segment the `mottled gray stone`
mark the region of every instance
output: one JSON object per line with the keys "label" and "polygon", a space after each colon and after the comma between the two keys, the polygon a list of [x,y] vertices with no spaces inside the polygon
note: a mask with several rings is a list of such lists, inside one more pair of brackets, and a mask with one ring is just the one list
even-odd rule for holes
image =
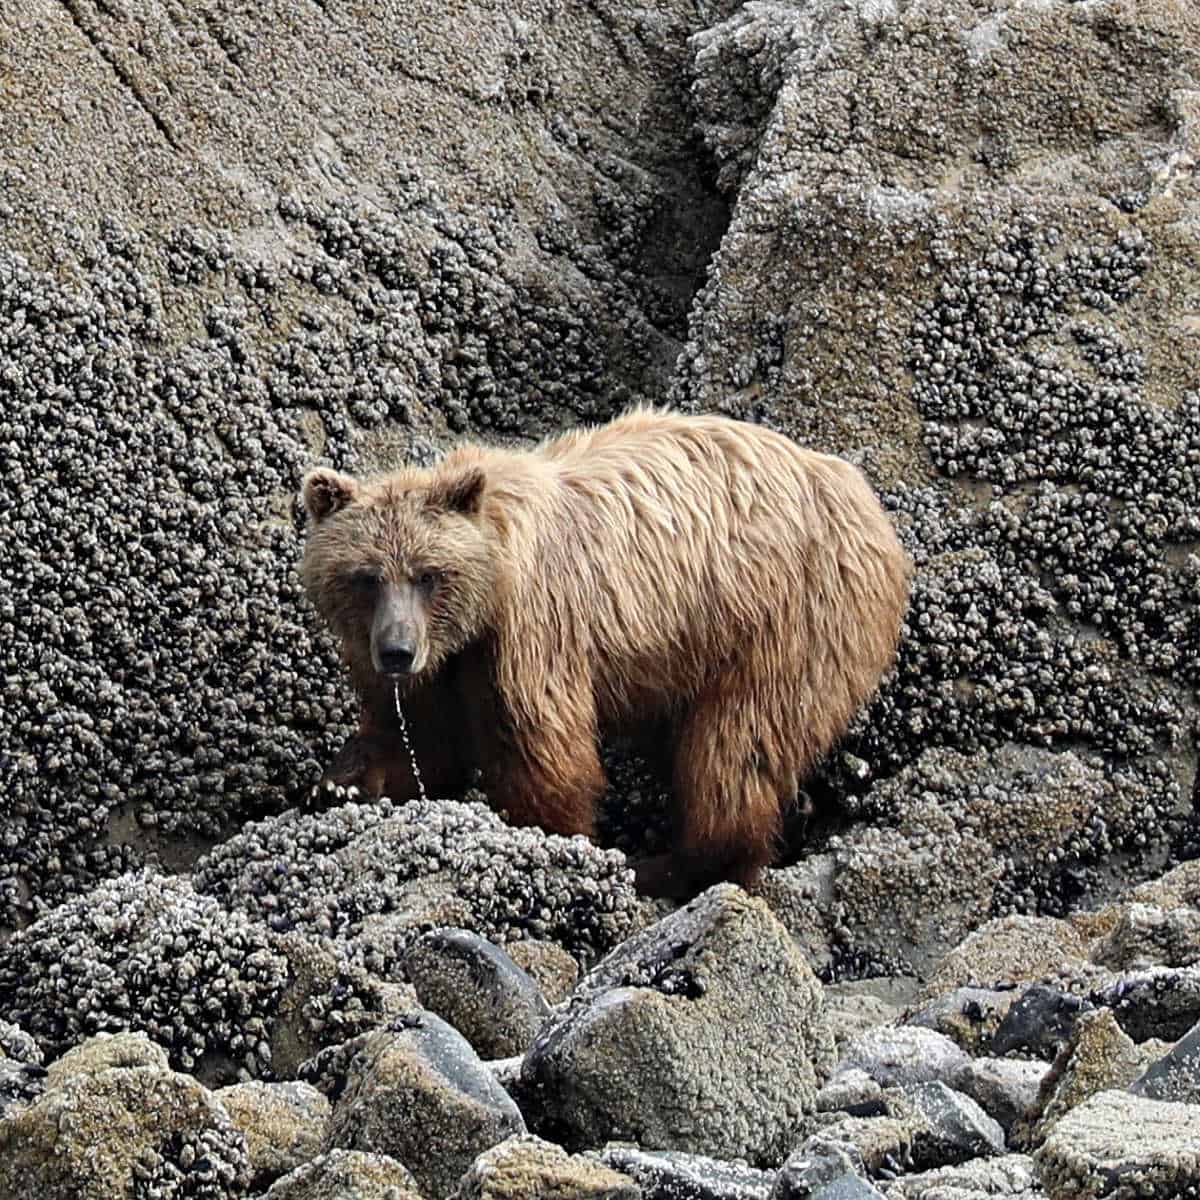
{"label": "mottled gray stone", "polygon": [[882,1026],[864,1033],[842,1048],[837,1067],[838,1072],[850,1069],[861,1070],[885,1088],[950,1079],[968,1060],[969,1056],[944,1034],[916,1026]]}
{"label": "mottled gray stone", "polygon": [[609,1146],[600,1154],[601,1160],[635,1181],[641,1190],[642,1200],[767,1200],[777,1173],[755,1169],[743,1163],[724,1161],[687,1153],[667,1151],[644,1151],[629,1147]]}
{"label": "mottled gray stone", "polygon": [[1167,1053],[1150,1064],[1141,1075],[1128,1086],[1131,1093],[1152,1099],[1182,1102],[1195,1104],[1200,1103],[1200,1024],[1196,1024]]}
{"label": "mottled gray stone", "polygon": [[428,931],[417,939],[404,955],[404,968],[422,1006],[442,1017],[466,1038],[483,1059],[498,1059],[524,1054],[551,1011],[534,980],[498,946],[467,930],[445,928]]}
{"label": "mottled gray stone", "polygon": [[1096,1094],[1061,1117],[1034,1158],[1043,1185],[1051,1200],[1109,1197],[1122,1198],[1145,1197],[1164,1200],[1200,1194],[1200,1106],[1151,1100],[1115,1090]]}
{"label": "mottled gray stone", "polygon": [[385,1155],[356,1150],[334,1149],[296,1168],[275,1182],[265,1194],[264,1200],[430,1200],[419,1188],[411,1173],[399,1163]]}
{"label": "mottled gray stone", "polygon": [[644,1193],[628,1175],[588,1156],[568,1154],[560,1147],[528,1133],[509,1138],[481,1154],[468,1169],[451,1195],[451,1200],[644,1200]]}
{"label": "mottled gray stone", "polygon": [[522,1115],[461,1035],[435,1015],[418,1011],[356,1041],[341,1093],[336,1098],[326,1137],[326,1148],[358,1149],[389,1155],[409,1169],[423,1192],[436,1196],[447,1194],[479,1154],[514,1134],[526,1131]]}
{"label": "mottled gray stone", "polygon": [[924,1119],[924,1126],[915,1133],[912,1145],[913,1163],[920,1169],[956,1164],[971,1159],[1002,1154],[1006,1148],[1004,1131],[1000,1125],[973,1100],[939,1081],[912,1085],[903,1089],[905,1097],[911,1101]]}
{"label": "mottled gray stone", "polygon": [[1023,1120],[1035,1107],[1042,1082],[1050,1068],[1045,1062],[988,1057],[978,1057],[963,1065],[951,1079],[951,1086],[976,1101],[984,1111],[998,1122],[1007,1139],[1018,1121]]}
{"label": "mottled gray stone", "polygon": [[522,1085],[570,1148],[628,1139],[647,1149],[675,1149],[722,1158],[744,1157],[755,1164],[780,1161],[794,1140],[803,1116],[814,1108],[819,1073],[827,1069],[832,1050],[821,1017],[821,988],[786,932],[764,904],[731,885],[719,885],[619,947],[580,983],[570,1004],[541,1033],[526,1058]]}
{"label": "mottled gray stone", "polygon": [[214,1097],[246,1139],[251,1171],[251,1188],[263,1190],[277,1179],[317,1157],[323,1146],[332,1109],[329,1100],[313,1086],[299,1081],[272,1083],[252,1081],[216,1090]]}

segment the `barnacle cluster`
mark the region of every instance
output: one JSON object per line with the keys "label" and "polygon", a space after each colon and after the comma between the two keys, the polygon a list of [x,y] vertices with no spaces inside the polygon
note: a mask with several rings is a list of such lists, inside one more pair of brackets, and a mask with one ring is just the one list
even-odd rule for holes
{"label": "barnacle cluster", "polygon": [[[901,489],[888,496],[918,566],[897,670],[877,700],[858,748],[869,759],[891,770],[932,744],[986,752],[1009,742],[1053,749],[1078,747],[1103,757],[1105,780],[1120,780],[1150,804],[1141,836],[1163,842],[1180,810],[1181,780],[1162,760],[1194,735],[1195,716],[1187,695],[1200,678],[1200,559],[1188,550],[1200,533],[1200,395],[1185,394],[1169,409],[1143,395],[1141,358],[1116,319],[1151,262],[1152,248],[1137,230],[1064,249],[1058,231],[1029,218],[1000,229],[993,251],[946,266],[936,295],[912,324],[909,341],[913,389],[930,455],[945,475],[965,477],[982,490],[973,505],[934,487]],[[1090,853],[1100,862],[1109,846],[1101,838]],[[1038,903],[1053,908],[1049,892]]]}
{"label": "barnacle cluster", "polygon": [[431,893],[454,907],[458,922],[497,942],[524,937],[554,941],[589,962],[629,935],[639,920],[639,903],[623,856],[582,839],[548,836],[539,830],[511,828],[482,803],[415,801],[396,807],[385,801],[371,805],[349,804],[322,814],[289,813],[268,821],[253,823],[205,857],[194,871],[194,886],[279,931],[295,930],[344,942],[347,957],[384,976],[397,972],[407,946],[424,928],[418,901],[416,919],[388,925],[386,934],[375,918],[399,912],[409,883],[442,879]]}
{"label": "barnacle cluster", "polygon": [[0,1007],[53,1057],[94,1033],[136,1028],[167,1050],[173,1067],[210,1079],[236,1074],[258,1076],[270,1072],[269,1024],[288,976],[288,964],[266,929],[236,912],[226,911],[214,898],[197,894],[186,879],[142,871],[106,881],[89,894],[72,898],[13,936],[0,956]]}
{"label": "barnacle cluster", "polygon": [[[287,237],[272,248],[186,225],[158,237],[105,221],[98,232],[64,220],[55,232],[67,265],[57,272],[0,250],[0,474],[5,480],[5,554],[0,567],[0,706],[6,714],[0,744],[0,928],[11,927],[102,879],[157,862],[186,866],[200,841],[217,839],[245,817],[283,809],[304,794],[348,730],[353,704],[331,642],[313,620],[295,579],[300,515],[292,499],[300,473],[319,455],[339,466],[360,466],[372,435],[386,426],[410,431],[408,451],[428,457],[427,439],[470,428],[530,434],[555,422],[601,417],[660,378],[670,355],[641,311],[628,261],[659,209],[653,192],[616,176],[603,185],[596,244],[564,213],[534,226],[558,231],[554,248],[535,244],[511,204],[455,208],[418,170],[401,165],[389,179],[386,206],[282,196],[276,216]],[[535,264],[550,254],[576,265],[587,283],[563,288]],[[619,344],[597,337],[599,304],[625,329]]]}

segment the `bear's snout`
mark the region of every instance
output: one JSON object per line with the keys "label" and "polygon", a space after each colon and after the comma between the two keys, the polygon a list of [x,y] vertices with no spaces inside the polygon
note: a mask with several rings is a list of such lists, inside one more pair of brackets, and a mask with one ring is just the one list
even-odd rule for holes
{"label": "bear's snout", "polygon": [[371,650],[373,665],[376,671],[391,678],[405,677],[419,670],[420,633],[422,626],[421,600],[418,590],[408,584],[399,585],[389,582],[383,585],[378,596],[371,632]]}
{"label": "bear's snout", "polygon": [[381,673],[392,676],[403,676],[411,672],[415,657],[415,647],[411,640],[399,639],[379,645],[378,650],[379,666]]}

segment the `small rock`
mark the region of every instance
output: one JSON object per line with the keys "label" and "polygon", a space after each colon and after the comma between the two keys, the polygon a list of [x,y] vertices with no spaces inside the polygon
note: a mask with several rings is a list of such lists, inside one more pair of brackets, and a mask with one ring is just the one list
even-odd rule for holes
{"label": "small rock", "polygon": [[631,1147],[609,1146],[600,1154],[601,1161],[632,1179],[640,1187],[642,1200],[768,1200],[776,1173],[754,1169],[744,1163],[718,1160],[699,1155],[676,1152],[644,1151]]}
{"label": "small rock", "polygon": [[1200,1191],[1200,1106],[1152,1100],[1116,1091],[1104,1091],[1091,1097],[1060,1118],[1034,1157],[1044,1187],[1051,1200],[1078,1200],[1082,1197],[1148,1197],[1174,1200]]}
{"label": "small rock", "polygon": [[894,1087],[950,1079],[969,1060],[969,1056],[945,1035],[917,1026],[883,1026],[868,1031],[843,1048],[834,1078],[849,1068],[861,1069],[883,1087]]}
{"label": "small rock", "polygon": [[999,1155],[1006,1150],[1004,1131],[975,1101],[940,1082],[930,1082],[904,1088],[904,1094],[924,1118],[924,1128],[917,1127],[912,1144],[912,1158],[918,1169],[952,1165],[971,1159]]}
{"label": "small rock", "polygon": [[779,1172],[769,1195],[769,1200],[805,1200],[816,1195],[829,1185],[848,1177],[860,1176],[866,1169],[861,1152],[853,1143],[841,1143],[818,1134],[806,1142],[805,1146],[788,1157]]}
{"label": "small rock", "polygon": [[904,1020],[906,1025],[928,1028],[944,1034],[969,1053],[976,1053],[991,1042],[1001,1022],[1020,994],[1014,989],[1001,990],[984,988],[962,987],[932,999]]}
{"label": "small rock", "polygon": [[865,1179],[855,1175],[845,1175],[824,1185],[812,1194],[812,1200],[884,1200],[882,1193]]}
{"label": "small rock", "polygon": [[932,999],[961,986],[987,986],[997,982],[1036,980],[1069,964],[1085,965],[1086,947],[1080,935],[1066,922],[1055,918],[1015,915],[991,920],[971,933],[946,956],[929,981],[925,994]]}
{"label": "small rock", "polygon": [[1155,1061],[1129,1087],[1130,1093],[1152,1099],[1200,1104],[1200,1022],[1190,1030],[1163,1056]]}
{"label": "small rock", "polygon": [[518,1109],[462,1036],[434,1014],[418,1011],[390,1023],[387,1027],[359,1038],[346,1072],[345,1088],[335,1101],[326,1141],[327,1148],[361,1149],[390,1155],[411,1170],[422,1191],[437,1197],[448,1193],[479,1154],[526,1127]]}
{"label": "small rock", "polygon": [[999,1123],[1007,1139],[1018,1122],[1025,1119],[1037,1104],[1040,1086],[1050,1068],[1040,1061],[980,1057],[972,1059],[957,1072],[951,1081],[951,1086],[974,1100]]}
{"label": "small rock", "polygon": [[881,1085],[862,1069],[852,1067],[838,1071],[817,1095],[816,1108],[817,1113],[847,1112],[851,1115],[876,1115],[883,1112]]}
{"label": "small rock", "polygon": [[1006,1200],[1039,1200],[1043,1195],[1037,1180],[1032,1158],[1019,1154],[1008,1154],[999,1157],[974,1160],[963,1164],[943,1167],[902,1177],[886,1185],[885,1193],[889,1200],[983,1200],[987,1197],[1002,1197]]}
{"label": "small rock", "polygon": [[1096,1005],[1111,1008],[1122,1029],[1136,1042],[1143,1042],[1151,1038],[1159,1038],[1171,1042],[1178,1041],[1200,1018],[1200,967],[1178,968],[1160,967],[1130,975],[1092,993],[1090,998]]}
{"label": "small rock", "polygon": [[1034,1141],[1041,1141],[1060,1118],[1090,1096],[1103,1091],[1125,1087],[1135,1079],[1144,1067],[1144,1057],[1133,1043],[1120,1029],[1111,1011],[1103,1009],[1079,1014],[1066,1044],[1052,1066],[1043,1089],[1042,1112],[1034,1130]]}
{"label": "small rock", "polygon": [[411,1173],[399,1163],[385,1155],[354,1150],[334,1149],[295,1169],[274,1183],[265,1194],[264,1200],[425,1200]]}
{"label": "small rock", "polygon": [[554,1005],[564,1001],[579,981],[579,964],[565,949],[553,942],[531,939],[520,939],[507,942],[504,948],[515,963],[533,978],[547,1002]]}
{"label": "small rock", "polygon": [[529,1134],[521,1134],[500,1143],[479,1156],[467,1171],[451,1196],[451,1200],[642,1200],[643,1193],[630,1177],[590,1157],[569,1154],[560,1147]]}
{"label": "small rock", "polygon": [[404,967],[422,1007],[432,1011],[460,1032],[483,1059],[499,1059],[525,1053],[551,1011],[533,979],[497,946],[469,930],[443,928],[429,931],[417,939],[404,956]]}
{"label": "small rock", "polygon": [[249,1182],[250,1166],[244,1137],[206,1088],[190,1077],[151,1065],[90,1070],[65,1075],[31,1105],[0,1121],[0,1197],[36,1196],[45,1200],[65,1200],[69,1197],[113,1197],[165,1195],[203,1196],[208,1200],[242,1197]]}
{"label": "small rock", "polygon": [[999,1058],[1016,1051],[1024,1051],[1051,1062],[1068,1039],[1078,1015],[1094,1007],[1088,1001],[1050,986],[1036,984],[1027,988],[1009,1010],[992,1040],[991,1053]]}
{"label": "small rock", "polygon": [[95,1074],[114,1068],[151,1067],[161,1071],[170,1071],[167,1052],[143,1033],[122,1032],[114,1034],[98,1033],[62,1055],[47,1068],[46,1086],[51,1089],[59,1087],[74,1076]]}
{"label": "small rock", "polygon": [[900,1117],[889,1114],[866,1117],[845,1117],[827,1124],[806,1139],[788,1162],[793,1161],[797,1155],[804,1160],[811,1160],[822,1181],[834,1178],[831,1167],[821,1161],[831,1159],[836,1164],[846,1162],[850,1164],[846,1169],[876,1175],[880,1173],[900,1173],[912,1163],[912,1140],[923,1123],[909,1107]]}
{"label": "small rock", "polygon": [[275,1180],[316,1157],[321,1151],[332,1109],[328,1099],[312,1085],[296,1081],[270,1084],[252,1081],[223,1088],[213,1094],[246,1138],[252,1174],[251,1186],[256,1190],[264,1190]]}
{"label": "small rock", "polygon": [[1126,971],[1158,965],[1172,967],[1186,966],[1200,960],[1200,911],[1187,907],[1167,909],[1144,903],[1131,903],[1120,906],[1120,914],[1111,932],[1093,948],[1092,957],[1095,962],[1114,969]]}

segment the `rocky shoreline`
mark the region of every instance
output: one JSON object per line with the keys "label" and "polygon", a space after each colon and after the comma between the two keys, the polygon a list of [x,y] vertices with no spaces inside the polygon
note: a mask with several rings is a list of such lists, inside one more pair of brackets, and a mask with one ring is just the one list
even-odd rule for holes
{"label": "rocky shoreline", "polygon": [[[925,977],[821,983],[800,947],[812,928],[791,931],[764,898],[721,884],[674,911],[637,899],[619,853],[504,825],[484,807],[432,801],[408,806],[352,805],[324,816],[325,850],[302,849],[308,880],[290,877],[281,817],[213,853],[187,877],[128,875],[50,913],[10,939],[0,960],[0,1043],[0,1195],[202,1197],[640,1197],[646,1200],[776,1200],[798,1197],[1188,1196],[1200,1192],[1200,920],[1200,865],[1188,863],[1102,909],[1057,919],[1008,916],[982,925]],[[771,871],[762,893],[803,903],[803,870]],[[598,918],[587,938],[568,916],[582,904]],[[324,890],[339,870],[362,886]],[[426,833],[397,836],[402,821]]]}

